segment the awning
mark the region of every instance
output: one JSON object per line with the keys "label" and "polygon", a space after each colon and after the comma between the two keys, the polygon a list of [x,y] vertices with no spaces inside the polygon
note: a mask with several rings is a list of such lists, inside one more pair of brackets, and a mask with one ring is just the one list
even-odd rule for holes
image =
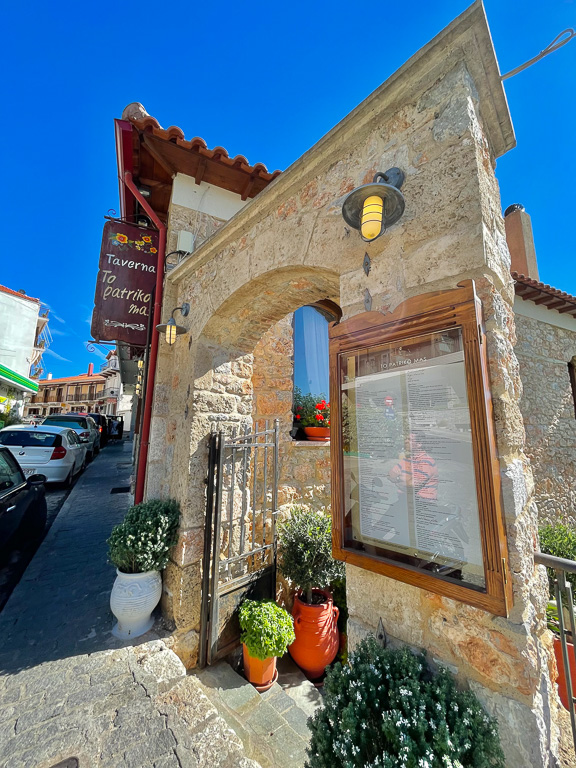
{"label": "awning", "polygon": [[11,386],[21,390],[36,393],[38,390],[38,383],[26,377],[19,374],[7,367],[0,364],[0,382],[6,382]]}

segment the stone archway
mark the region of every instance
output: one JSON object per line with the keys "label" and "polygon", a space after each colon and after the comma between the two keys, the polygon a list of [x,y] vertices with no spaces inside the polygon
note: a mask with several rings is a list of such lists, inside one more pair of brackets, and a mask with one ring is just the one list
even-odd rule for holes
{"label": "stone archway", "polygon": [[[374,310],[386,313],[411,296],[455,287],[460,280],[473,278],[483,302],[514,601],[507,620],[407,585],[348,565],[347,576],[352,643],[382,620],[389,635],[401,642],[426,648],[433,658],[452,666],[462,683],[468,683],[499,721],[509,766],[516,768],[550,768],[558,740],[553,718],[557,699],[550,680],[551,652],[545,628],[546,583],[532,556],[537,535],[531,473],[523,453],[524,435],[518,403],[521,389],[514,349],[513,289],[497,184],[493,170],[496,159],[514,145],[513,133],[482,7],[475,4],[186,260],[167,275],[164,314],[185,302],[190,303],[189,338],[169,349],[161,345],[155,395],[147,494],[177,497],[183,509],[181,537],[165,576],[164,612],[175,625],[174,646],[189,667],[195,663],[200,615],[200,568],[204,507],[205,440],[212,419],[222,423],[252,418],[254,349],[267,330],[297,307],[326,297],[339,303],[346,318],[363,312],[367,294]],[[405,171],[406,213],[385,235],[367,246],[345,226],[340,210],[346,192],[394,165]],[[366,251],[373,265],[368,276],[361,268]]]}

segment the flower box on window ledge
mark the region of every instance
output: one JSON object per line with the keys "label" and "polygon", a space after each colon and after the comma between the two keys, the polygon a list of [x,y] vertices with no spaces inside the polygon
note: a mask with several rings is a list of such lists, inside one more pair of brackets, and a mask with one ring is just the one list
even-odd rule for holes
{"label": "flower box on window ledge", "polygon": [[303,395],[299,387],[295,387],[294,392],[294,427],[303,429],[307,439],[316,442],[328,442],[330,439],[330,403],[326,401],[323,396],[314,395],[310,393]]}

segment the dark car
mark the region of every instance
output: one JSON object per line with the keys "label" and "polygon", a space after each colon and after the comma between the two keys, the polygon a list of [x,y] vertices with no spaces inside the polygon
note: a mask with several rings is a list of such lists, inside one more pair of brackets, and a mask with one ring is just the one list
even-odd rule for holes
{"label": "dark car", "polygon": [[100,447],[104,447],[107,443],[109,439],[109,430],[108,419],[105,414],[97,413],[89,413],[85,415],[92,417],[99,429],[100,435]]}
{"label": "dark car", "polygon": [[33,475],[26,479],[19,465],[7,447],[0,446],[0,553],[3,557],[8,553],[10,546],[18,542],[38,542],[43,534],[46,522],[47,510],[45,495],[45,476],[40,474]]}

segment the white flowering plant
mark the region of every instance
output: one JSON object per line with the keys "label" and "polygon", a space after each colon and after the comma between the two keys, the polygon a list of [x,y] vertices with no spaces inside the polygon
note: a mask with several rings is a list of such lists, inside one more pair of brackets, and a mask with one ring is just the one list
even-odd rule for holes
{"label": "white flowering plant", "polygon": [[424,655],[416,655],[408,649],[383,649],[373,637],[368,637],[350,654],[348,665],[335,664],[327,674],[324,687],[324,705],[308,721],[311,737],[306,768],[453,768],[505,768],[504,756],[500,744],[496,722],[488,716],[472,692],[458,690],[452,675],[444,668],[434,675],[429,669]]}
{"label": "white flowering plant", "polygon": [[141,573],[165,569],[168,562],[170,549],[177,541],[180,512],[179,504],[174,500],[151,500],[132,507],[128,511],[123,522],[114,527],[108,542],[110,562],[123,573]]}

